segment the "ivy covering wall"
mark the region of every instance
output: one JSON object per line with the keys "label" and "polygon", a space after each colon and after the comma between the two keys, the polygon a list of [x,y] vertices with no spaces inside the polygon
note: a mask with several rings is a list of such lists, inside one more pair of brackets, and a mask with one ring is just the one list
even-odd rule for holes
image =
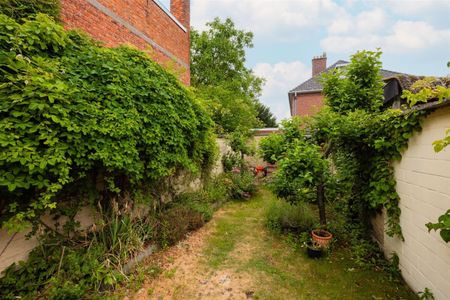
{"label": "ivy covering wall", "polygon": [[103,47],[79,32],[65,30],[48,15],[42,14],[18,21],[0,13],[0,193],[2,197],[0,204],[1,219],[0,224],[12,229],[19,229],[29,221],[35,220],[43,211],[55,208],[68,190],[94,184],[103,195],[121,193],[159,182],[184,170],[198,173],[212,165],[215,151],[212,121],[199,100],[170,74],[149,58],[145,53],[129,47],[109,48]]}

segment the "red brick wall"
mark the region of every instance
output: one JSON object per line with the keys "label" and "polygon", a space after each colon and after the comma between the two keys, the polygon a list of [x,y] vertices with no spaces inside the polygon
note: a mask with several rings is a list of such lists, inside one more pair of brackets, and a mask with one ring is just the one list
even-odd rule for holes
{"label": "red brick wall", "polygon": [[319,111],[322,107],[324,103],[323,96],[320,92],[315,93],[299,94],[295,99],[295,103],[293,106],[293,115],[305,116],[309,116],[313,115]]}
{"label": "red brick wall", "polygon": [[317,75],[326,69],[327,58],[325,54],[322,56],[314,57],[312,60],[312,75],[313,77]]}
{"label": "red brick wall", "polygon": [[170,3],[171,5],[170,10],[173,15],[187,28],[190,28],[190,1],[182,0],[171,0]]}
{"label": "red brick wall", "polygon": [[[180,79],[189,86],[190,81],[189,58],[189,26],[186,32],[172,19],[152,0],[101,0],[93,1],[102,5],[122,20],[136,29],[164,49],[163,50],[151,44],[145,39],[96,7],[87,0],[62,0],[61,18],[66,28],[71,29],[80,28],[96,39],[104,42],[106,46],[114,47],[123,44],[131,44],[147,52],[158,62],[164,66],[175,68],[175,72],[180,73]],[[189,8],[189,0],[177,0],[185,4],[184,8]],[[189,24],[186,19],[189,15],[189,11],[183,20],[178,21]]]}

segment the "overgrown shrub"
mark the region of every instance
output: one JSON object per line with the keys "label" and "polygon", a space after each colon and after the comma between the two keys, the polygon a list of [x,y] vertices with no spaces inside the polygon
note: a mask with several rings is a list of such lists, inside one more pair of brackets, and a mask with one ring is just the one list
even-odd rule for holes
{"label": "overgrown shrub", "polygon": [[152,211],[145,216],[133,218],[130,208],[115,201],[107,206],[109,210],[100,209],[101,215],[95,226],[89,232],[81,232],[73,231],[74,226],[59,226],[57,231],[51,231],[41,237],[41,245],[33,250],[28,261],[22,262],[18,265],[10,267],[0,279],[0,299],[14,299],[18,296],[28,298],[73,299],[79,299],[113,287],[117,284],[126,279],[121,272],[123,265],[142,250],[145,245],[156,244],[162,247],[173,245],[184,238],[188,233],[199,228],[212,218],[213,211],[226,201],[230,200],[230,180],[227,175],[222,174],[207,181],[202,189],[194,192],[184,193],[179,195],[159,211]]}
{"label": "overgrown shrub", "polygon": [[148,184],[157,183],[168,177],[176,175],[179,170],[198,172],[211,166],[214,158],[215,146],[212,121],[200,102],[170,74],[141,51],[127,47],[111,48],[101,47],[84,35],[71,31],[66,31],[47,16],[39,14],[21,24],[4,15],[0,15],[0,137],[0,193],[2,197],[0,204],[1,217],[0,224],[6,223],[10,229],[17,229],[26,222],[37,218],[40,213],[57,206],[56,197],[62,198],[65,191],[74,184],[81,181],[98,181],[97,187],[104,196],[110,196]]}
{"label": "overgrown shrub", "polygon": [[45,239],[39,246],[32,250],[27,261],[10,267],[4,272],[4,276],[0,281],[0,298],[5,299],[16,299],[20,297],[28,299],[39,298],[64,299],[64,293],[71,291],[67,295],[68,299],[79,299],[90,290],[100,290],[101,287],[111,285],[120,279],[122,275],[117,271],[109,266],[109,261],[103,256],[107,251],[102,244],[92,241],[88,241],[84,243],[80,243],[76,246],[61,242],[61,240],[47,235]]}
{"label": "overgrown shrub", "polygon": [[256,190],[255,179],[254,175],[250,172],[246,171],[242,171],[241,173],[228,173],[227,176],[228,180],[227,185],[228,192],[231,199],[245,199],[249,198],[251,194],[253,194]]}
{"label": "overgrown shrub", "polygon": [[60,10],[60,0],[0,0],[0,13],[8,16],[20,22],[25,18],[29,17],[38,13],[43,13],[48,15],[52,17],[56,20],[60,19],[59,18]]}
{"label": "overgrown shrub", "polygon": [[231,151],[226,152],[222,157],[222,164],[224,172],[230,172],[235,168],[239,168],[243,165],[243,161],[238,153]]}
{"label": "overgrown shrub", "polygon": [[295,204],[291,204],[285,201],[276,201],[270,205],[266,213],[266,223],[269,228],[273,230],[280,230],[284,232],[296,232],[294,233],[310,232],[317,225],[318,221],[314,213],[307,203],[301,202]]}
{"label": "overgrown shrub", "polygon": [[160,214],[158,236],[157,241],[164,247],[173,245],[184,238],[188,232],[195,230],[203,226],[206,221],[204,215],[197,209],[192,208],[194,207],[183,205],[175,205]]}

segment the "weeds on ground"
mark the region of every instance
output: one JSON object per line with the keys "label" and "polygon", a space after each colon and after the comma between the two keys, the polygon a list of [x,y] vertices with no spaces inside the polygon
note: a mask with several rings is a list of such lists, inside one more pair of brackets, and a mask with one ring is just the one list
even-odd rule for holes
{"label": "weeds on ground", "polygon": [[129,208],[124,208],[115,203],[107,206],[112,208],[106,212],[99,208],[100,219],[89,231],[77,231],[77,224],[66,224],[61,228],[54,229],[48,228],[40,237],[40,245],[31,252],[28,261],[10,266],[4,273],[4,277],[0,278],[0,299],[33,298],[64,299],[80,299],[84,297],[100,297],[120,284],[128,285],[130,290],[137,290],[142,286],[144,279],[150,275],[160,273],[158,269],[143,269],[139,267],[130,274],[125,274],[121,267],[149,244],[157,244],[162,247],[170,246],[182,239],[191,231],[199,228],[212,218],[214,210],[232,197],[241,198],[243,194],[252,192],[255,188],[252,180],[243,174],[224,174],[205,183],[204,187],[197,191],[180,195],[159,211],[154,211],[140,218],[134,217]]}

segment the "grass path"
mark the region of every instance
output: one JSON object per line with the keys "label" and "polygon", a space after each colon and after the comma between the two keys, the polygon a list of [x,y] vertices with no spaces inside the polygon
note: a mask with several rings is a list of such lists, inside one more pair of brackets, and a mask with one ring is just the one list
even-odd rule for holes
{"label": "grass path", "polygon": [[[142,288],[135,295],[125,298],[138,300],[145,299],[418,299],[405,285],[390,282],[386,274],[380,271],[355,269],[347,250],[335,250],[326,258],[319,260],[311,260],[301,251],[292,246],[288,241],[273,234],[264,227],[264,215],[266,207],[276,200],[270,192],[263,190],[247,202],[230,203],[216,213],[212,221],[176,246],[161,252],[145,262],[150,271]],[[158,270],[158,275],[150,276],[153,270]]]}

